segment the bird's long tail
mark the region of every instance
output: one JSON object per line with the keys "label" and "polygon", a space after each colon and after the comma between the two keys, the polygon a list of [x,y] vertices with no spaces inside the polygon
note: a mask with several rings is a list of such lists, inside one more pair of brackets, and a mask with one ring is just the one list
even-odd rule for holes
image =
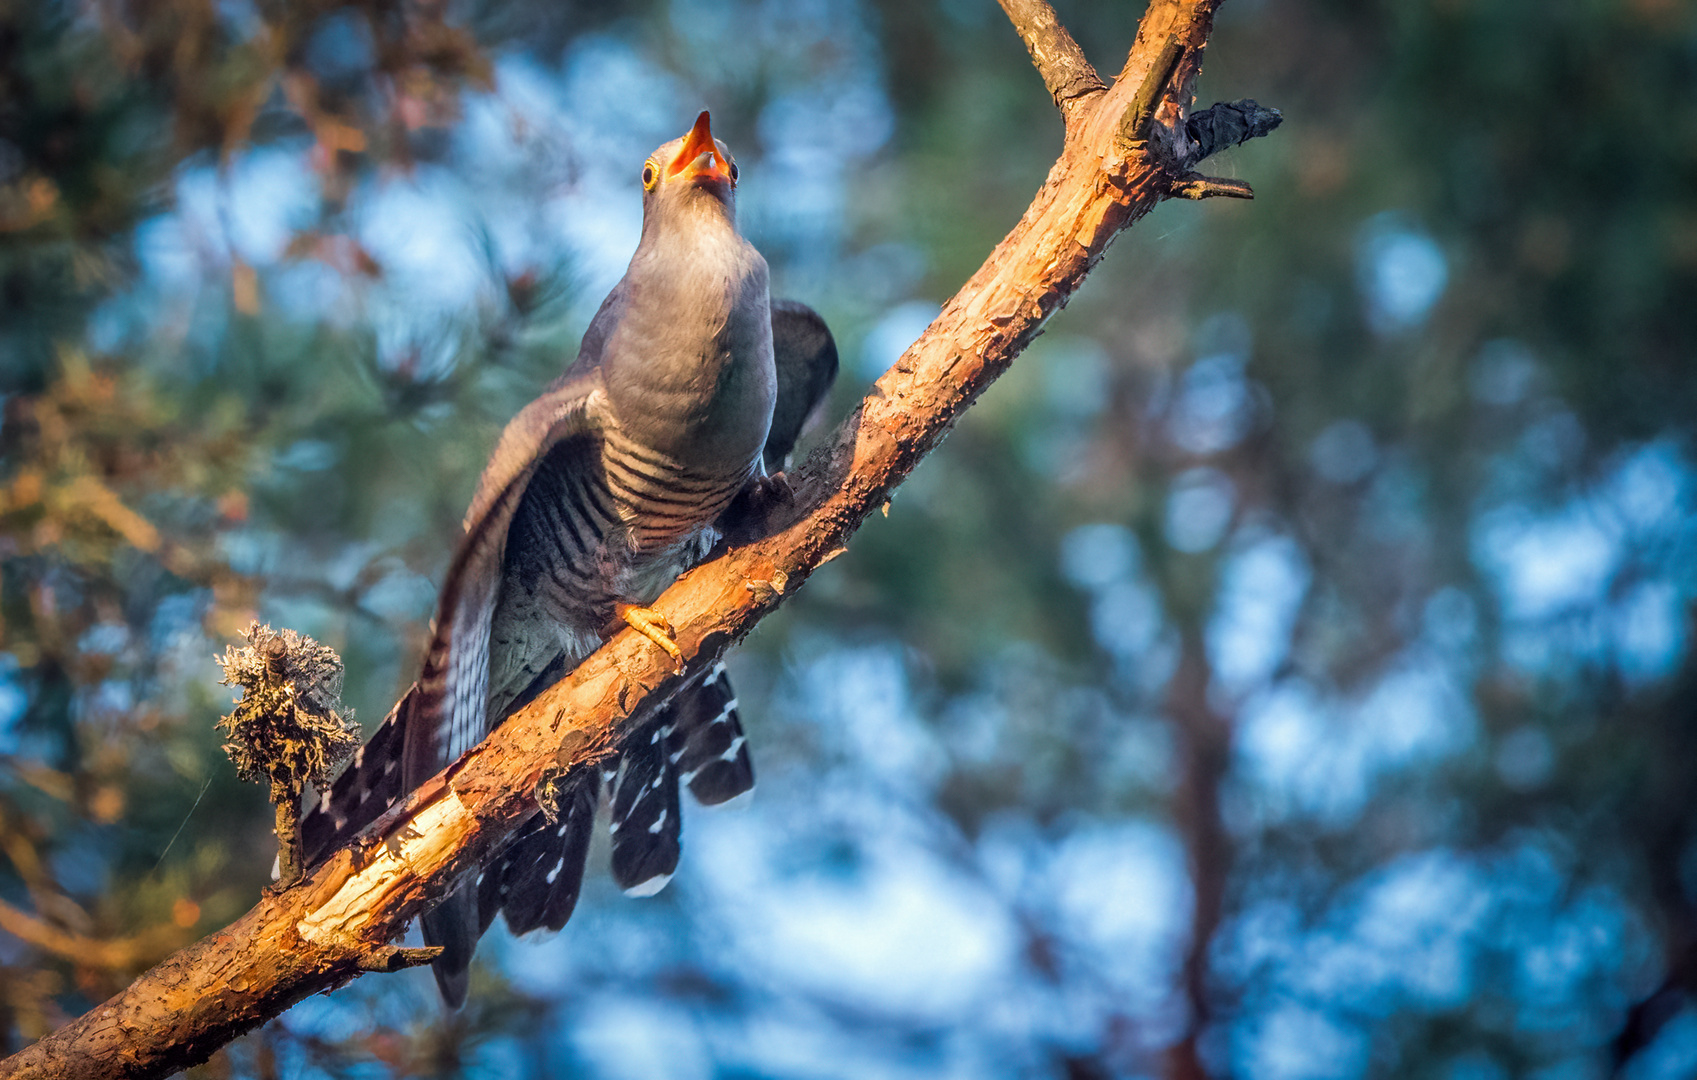
{"label": "bird's long tail", "polygon": [[680,782],[703,804],[719,804],[752,789],[754,778],[737,710],[737,701],[722,664],[716,664],[701,680],[680,692],[654,717],[626,740],[616,772],[611,773],[612,872],[616,882],[630,895],[645,896],[660,891],[675,871],[680,853]]}
{"label": "bird's long tail", "polygon": [[536,813],[473,881],[469,879],[421,919],[426,943],[445,947],[433,966],[445,1002],[456,1007],[465,999],[470,959],[477,941],[500,911],[514,935],[544,928],[559,930],[569,920],[580,893],[605,767],[610,787],[611,870],[616,883],[629,894],[646,897],[660,891],[675,872],[681,851],[680,784],[706,805],[720,803],[751,790],[754,780],[732,688],[720,664],[684,690],[628,736],[612,764],[580,768],[569,777],[557,802],[555,820]]}

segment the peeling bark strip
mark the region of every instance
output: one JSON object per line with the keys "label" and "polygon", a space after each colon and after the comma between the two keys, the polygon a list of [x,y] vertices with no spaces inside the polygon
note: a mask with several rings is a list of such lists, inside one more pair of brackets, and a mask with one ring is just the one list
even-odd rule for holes
{"label": "peeling bark strip", "polygon": [[[914,345],[876,383],[858,410],[798,473],[792,522],[764,540],[736,549],[682,577],[655,605],[673,624],[691,673],[712,662],[843,547],[865,517],[884,506],[895,488],[1074,291],[1117,234],[1169,196],[1190,164],[1173,152],[1218,0],[1151,0],[1127,63],[1112,87],[1087,88],[1064,103],[1064,151],[1022,219]],[[460,874],[493,852],[534,809],[533,790],[545,770],[597,760],[609,751],[633,714],[683,684],[666,656],[635,632],[626,630],[488,737],[290,890],[271,894],[229,927],[171,956],[102,1006],[0,1064],[0,1077],[159,1077],[205,1060],[215,1049],[310,995],[341,985],[365,970],[388,970],[428,960],[388,945]],[[1079,51],[1032,45],[1033,59],[1049,87],[1077,86],[1096,78]],[[1071,41],[1042,0],[1006,4],[1029,43],[1036,24],[1049,28],[1044,42]],[[1154,113],[1147,140],[1115,138],[1138,105]],[[1147,82],[1155,96],[1133,101]]]}

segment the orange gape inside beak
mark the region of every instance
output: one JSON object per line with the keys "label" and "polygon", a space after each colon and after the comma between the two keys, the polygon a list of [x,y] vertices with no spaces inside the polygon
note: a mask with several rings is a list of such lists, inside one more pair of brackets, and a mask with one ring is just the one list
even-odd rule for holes
{"label": "orange gape inside beak", "polygon": [[723,180],[730,184],[729,164],[718,149],[710,130],[709,112],[704,110],[698,117],[678,154],[667,170],[669,175],[674,176],[681,174],[688,176],[701,175]]}

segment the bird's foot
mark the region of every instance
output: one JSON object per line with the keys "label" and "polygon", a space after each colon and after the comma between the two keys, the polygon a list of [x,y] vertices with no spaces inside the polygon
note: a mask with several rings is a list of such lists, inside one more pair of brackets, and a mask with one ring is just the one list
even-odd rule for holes
{"label": "bird's foot", "polygon": [[787,475],[781,471],[750,479],[733,500],[721,520],[721,528],[730,544],[739,544],[751,542],[770,534],[791,515],[796,499],[794,487]]}
{"label": "bird's foot", "polygon": [[793,483],[787,473],[781,470],[762,476],[751,484],[753,490],[751,494],[756,504],[769,512],[774,509],[790,507],[795,501],[795,492]]}
{"label": "bird's foot", "polygon": [[684,667],[681,651],[674,638],[675,631],[667,619],[658,611],[635,604],[620,601],[615,603],[615,614],[623,621],[662,649],[672,658],[675,670],[681,673]]}

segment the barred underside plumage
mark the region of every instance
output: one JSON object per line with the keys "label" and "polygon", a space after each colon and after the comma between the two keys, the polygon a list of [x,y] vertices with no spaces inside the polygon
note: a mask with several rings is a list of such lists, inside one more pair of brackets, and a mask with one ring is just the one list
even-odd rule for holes
{"label": "barred underside plumage", "polygon": [[[823,319],[802,304],[769,301],[764,260],[735,231],[728,175],[712,171],[704,114],[689,137],[656,151],[657,162],[688,152],[645,196],[644,233],[630,269],[596,314],[573,365],[504,430],[467,514],[464,539],[448,572],[420,679],[302,823],[308,863],[316,862],[466,750],[599,646],[620,602],[644,607],[720,538],[720,520],[743,492],[781,465],[834,379],[838,356]],[[613,877],[639,896],[659,890],[676,869],[680,851],[680,782],[702,803],[720,803],[750,790],[754,776],[724,666],[716,664],[635,728],[608,763]],[[467,878],[421,920],[426,940],[445,949],[433,967],[445,1001],[463,1002],[475,943],[500,911],[514,933],[564,926],[580,893],[602,780],[599,772],[580,768],[551,792],[550,813],[534,815],[474,878]]]}

